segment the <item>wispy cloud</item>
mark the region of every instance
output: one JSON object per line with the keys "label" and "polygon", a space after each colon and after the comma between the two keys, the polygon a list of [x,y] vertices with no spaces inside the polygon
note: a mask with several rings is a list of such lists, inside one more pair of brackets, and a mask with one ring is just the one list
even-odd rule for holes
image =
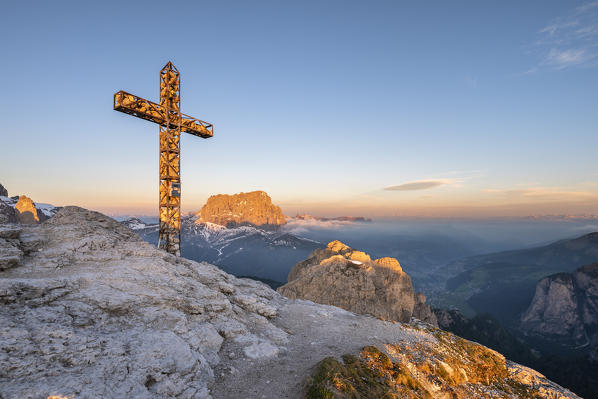
{"label": "wispy cloud", "polygon": [[539,53],[540,61],[521,75],[532,74],[543,68],[563,69],[576,66],[598,66],[598,1],[592,1],[572,9],[567,15],[561,16],[539,30],[537,39],[534,44],[534,49]]}
{"label": "wispy cloud", "polygon": [[567,49],[565,50],[551,49],[548,54],[545,60],[545,64],[556,66],[559,70],[567,67],[581,64],[591,60],[597,56],[588,52],[588,49],[582,48],[577,49]]}
{"label": "wispy cloud", "polygon": [[445,185],[450,184],[454,181],[446,179],[440,180],[421,180],[408,182],[397,185],[389,186],[384,188],[385,191],[413,191],[430,189]]}
{"label": "wispy cloud", "polygon": [[569,202],[590,201],[594,201],[598,199],[598,194],[592,191],[560,188],[558,187],[531,187],[527,188],[501,189],[491,189],[483,190],[484,192],[489,194],[498,195],[507,200],[513,201],[540,202]]}

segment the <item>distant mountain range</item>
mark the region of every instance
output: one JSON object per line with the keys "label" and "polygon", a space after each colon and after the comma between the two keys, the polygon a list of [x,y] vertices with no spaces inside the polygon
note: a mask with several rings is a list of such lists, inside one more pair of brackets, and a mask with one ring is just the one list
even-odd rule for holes
{"label": "distant mountain range", "polygon": [[[234,227],[226,227],[212,223],[203,223],[195,216],[182,217],[181,233],[182,237],[181,246],[182,256],[192,260],[208,262],[219,266],[224,270],[234,275],[254,277],[267,282],[272,286],[286,282],[289,270],[298,262],[306,258],[314,249],[324,246],[318,242],[300,237],[272,227],[261,227],[245,225]],[[158,224],[148,224],[137,218],[129,218],[121,223],[135,231],[146,241],[156,245],[158,240]]]}
{"label": "distant mountain range", "polygon": [[[252,277],[265,282],[275,288],[286,282],[290,269],[298,262],[305,259],[313,250],[324,246],[320,242],[301,237],[284,228],[287,223],[287,219],[278,206],[273,203],[269,195],[263,191],[254,191],[245,193],[212,195],[201,209],[193,216],[183,217],[181,221],[181,248],[182,256],[197,261],[204,261],[220,266],[223,270],[238,276]],[[138,218],[130,218],[120,222],[137,232],[144,240],[157,245],[158,237],[158,223],[150,224]],[[346,216],[334,218],[325,218],[306,215],[298,215],[290,221],[303,223],[307,221],[351,223],[372,221],[366,218]]]}

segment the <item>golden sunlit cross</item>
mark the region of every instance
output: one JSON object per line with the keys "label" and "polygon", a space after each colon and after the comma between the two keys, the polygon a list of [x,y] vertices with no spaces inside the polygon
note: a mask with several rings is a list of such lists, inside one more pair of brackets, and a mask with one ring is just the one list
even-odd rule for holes
{"label": "golden sunlit cross", "polygon": [[209,138],[213,136],[213,125],[181,113],[180,108],[180,73],[169,61],[160,72],[160,105],[123,91],[119,91],[114,94],[114,109],[158,124],[159,128],[159,149],[160,153],[159,162],[159,236],[158,247],[163,249],[170,253],[180,256],[180,214],[181,189],[180,168],[180,136],[182,131],[203,138]]}

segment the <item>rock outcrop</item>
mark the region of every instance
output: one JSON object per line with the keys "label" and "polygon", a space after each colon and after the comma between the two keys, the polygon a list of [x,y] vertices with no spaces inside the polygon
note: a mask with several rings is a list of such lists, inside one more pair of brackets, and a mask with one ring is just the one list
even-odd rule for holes
{"label": "rock outcrop", "polygon": [[[359,355],[347,354],[342,357],[342,362],[332,357],[326,358],[317,365],[313,375],[308,381],[308,398],[365,398],[369,399],[388,398],[416,398],[439,399],[480,398],[494,399],[499,398],[566,398],[567,394],[555,392],[553,384],[548,381],[539,373],[506,360],[502,355],[481,345],[460,338],[442,331],[430,331],[437,339],[424,341],[415,345],[405,344],[387,345],[382,348],[368,346],[362,349]],[[433,370],[434,377],[430,378],[430,370]]]}
{"label": "rock outcrop", "polygon": [[572,273],[560,273],[546,277],[537,284],[535,295],[529,307],[522,317],[521,322],[521,329],[528,334],[534,335],[570,346],[594,345],[598,344],[598,262],[578,269]]}
{"label": "rock outcrop", "polygon": [[428,323],[435,326],[438,326],[437,318],[430,305],[426,301],[426,296],[422,293],[415,293],[414,300],[415,300],[413,312],[413,317],[420,320]]}
{"label": "rock outcrop", "polygon": [[37,209],[34,202],[28,197],[24,195],[21,195],[16,205],[17,217],[19,222],[25,224],[33,224],[40,223],[40,217]]}
{"label": "rock outcrop", "polygon": [[8,192],[6,188],[1,184],[0,185],[0,196],[8,197]]}
{"label": "rock outcrop", "polygon": [[356,313],[367,314],[389,320],[408,322],[412,316],[436,324],[436,320],[429,306],[425,304],[425,297],[422,293],[415,295],[410,277],[404,272],[396,259],[388,257],[372,260],[368,254],[353,249],[339,241],[333,241],[324,249],[316,249],[308,259],[299,263],[290,270],[288,283],[277,289],[280,293],[292,299],[306,299],[319,303],[337,306]]}
{"label": "rock outcrop", "polygon": [[[144,242],[130,229],[103,215],[75,207],[65,207],[43,224],[3,226],[2,236],[22,252],[11,268],[0,271],[0,397],[26,399],[56,397],[81,398],[297,398],[305,396],[304,383],[317,363],[323,358],[349,354],[358,355],[361,349],[371,345],[391,353],[391,348],[401,348],[401,356],[413,356],[413,362],[429,362],[418,370],[422,379],[433,381],[461,376],[455,383],[465,398],[481,397],[477,393],[490,390],[492,397],[513,397],[508,381],[516,381],[522,392],[546,393],[545,397],[572,398],[576,396],[529,369],[510,363],[496,353],[489,357],[482,346],[450,359],[439,345],[452,336],[424,325],[420,327],[385,321],[306,301],[290,301],[258,281],[236,278],[209,264],[194,262],[165,253]],[[458,387],[485,370],[500,367],[501,376],[475,380],[476,393]]]}
{"label": "rock outcrop", "polygon": [[232,195],[220,194],[211,196],[206,203],[198,213],[197,223],[213,223],[224,226],[231,227],[240,225],[269,226],[276,226],[285,224],[286,220],[280,208],[272,203],[272,201],[268,194],[262,191],[253,191],[255,192],[241,193]]}

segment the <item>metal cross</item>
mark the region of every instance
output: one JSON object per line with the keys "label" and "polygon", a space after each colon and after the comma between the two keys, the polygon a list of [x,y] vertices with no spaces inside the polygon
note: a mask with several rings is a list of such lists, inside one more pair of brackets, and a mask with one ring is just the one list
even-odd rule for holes
{"label": "metal cross", "polygon": [[114,94],[114,109],[158,124],[159,128],[159,215],[160,219],[158,247],[163,249],[170,253],[180,256],[180,232],[181,228],[180,215],[181,188],[180,171],[180,136],[182,131],[203,138],[209,138],[213,136],[213,125],[180,112],[180,73],[169,61],[160,72],[160,103],[158,104],[123,91],[119,91]]}

